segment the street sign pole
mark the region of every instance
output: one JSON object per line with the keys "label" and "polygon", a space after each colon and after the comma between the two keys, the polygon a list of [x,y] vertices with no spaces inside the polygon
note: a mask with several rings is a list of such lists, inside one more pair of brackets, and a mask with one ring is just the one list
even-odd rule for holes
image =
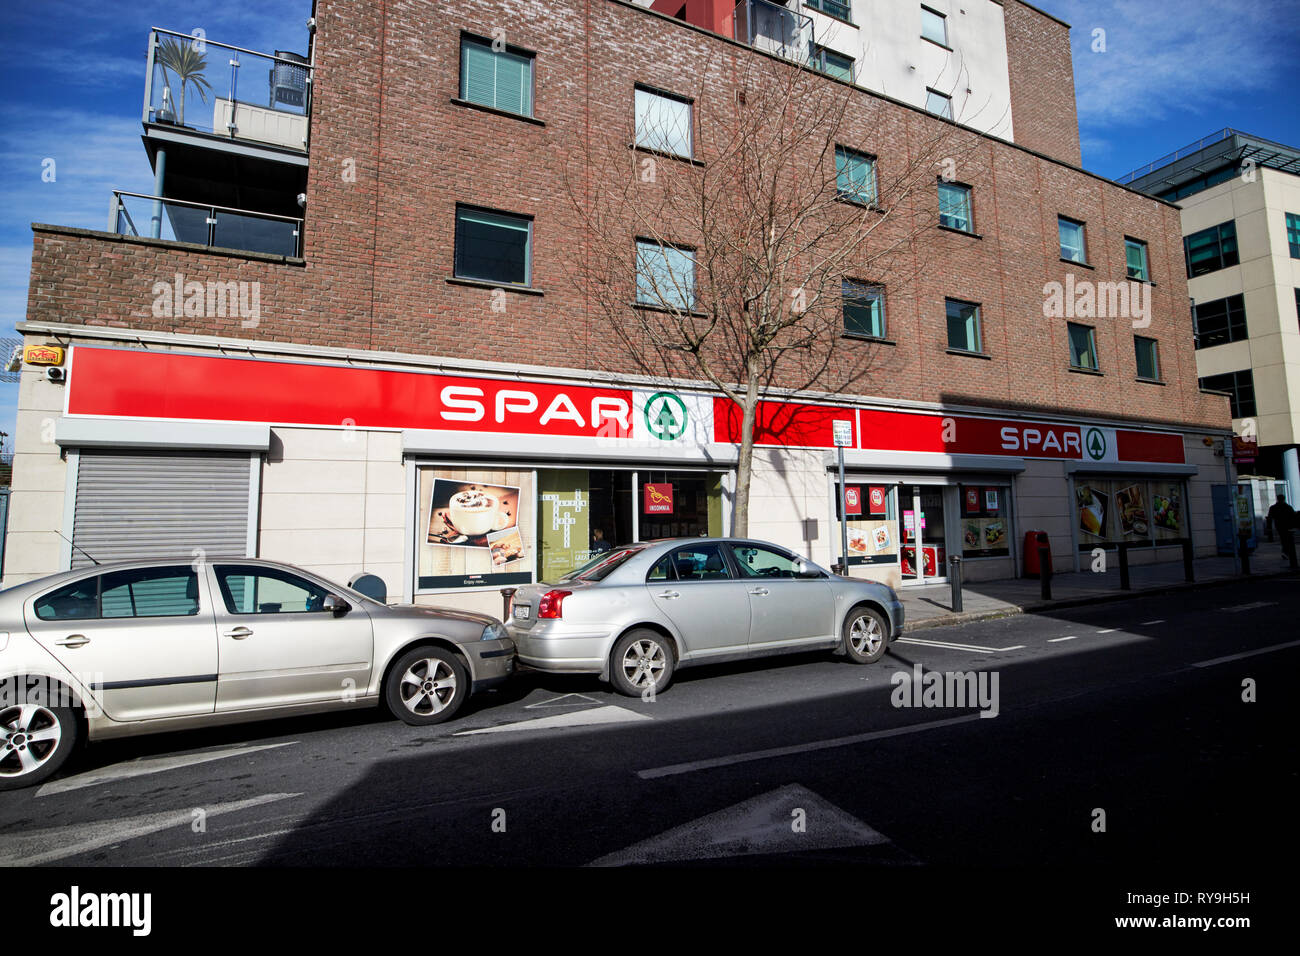
{"label": "street sign pole", "polygon": [[849,576],[848,560],[848,552],[846,486],[844,448],[852,443],[852,422],[847,420],[834,420],[834,438],[837,449],[839,477],[838,494],[838,506],[840,518],[841,544],[841,569],[845,577]]}

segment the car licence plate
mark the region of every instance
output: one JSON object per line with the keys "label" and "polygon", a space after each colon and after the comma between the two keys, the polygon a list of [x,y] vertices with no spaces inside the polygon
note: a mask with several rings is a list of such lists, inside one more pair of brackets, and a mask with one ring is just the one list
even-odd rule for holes
{"label": "car licence plate", "polygon": [[514,608],[515,617],[521,620],[526,620],[530,619],[531,613],[531,607],[528,605],[516,605]]}

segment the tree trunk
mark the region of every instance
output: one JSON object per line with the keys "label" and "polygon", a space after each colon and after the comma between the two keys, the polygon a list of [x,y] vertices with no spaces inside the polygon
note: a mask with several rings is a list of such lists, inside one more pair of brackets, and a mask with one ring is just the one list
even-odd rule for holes
{"label": "tree trunk", "polygon": [[746,386],[745,399],[742,405],[742,439],[739,455],[732,535],[738,537],[747,537],[749,533],[749,503],[753,461],[754,437],[758,399],[757,373],[752,362]]}

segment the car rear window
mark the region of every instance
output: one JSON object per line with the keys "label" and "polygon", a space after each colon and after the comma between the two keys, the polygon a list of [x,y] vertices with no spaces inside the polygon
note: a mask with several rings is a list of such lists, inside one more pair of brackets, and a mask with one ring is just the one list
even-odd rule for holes
{"label": "car rear window", "polygon": [[602,580],[630,558],[644,548],[639,546],[616,549],[598,556],[586,564],[563,576],[555,583],[564,583],[580,580],[586,582],[598,582]]}

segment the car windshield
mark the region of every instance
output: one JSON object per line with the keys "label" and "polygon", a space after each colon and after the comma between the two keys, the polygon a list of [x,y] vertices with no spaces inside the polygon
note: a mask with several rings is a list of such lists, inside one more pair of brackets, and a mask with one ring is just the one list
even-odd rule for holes
{"label": "car windshield", "polygon": [[555,582],[545,582],[562,584],[580,580],[586,582],[600,582],[610,573],[643,548],[642,546],[615,548],[607,553],[597,555],[585,564],[561,577]]}

